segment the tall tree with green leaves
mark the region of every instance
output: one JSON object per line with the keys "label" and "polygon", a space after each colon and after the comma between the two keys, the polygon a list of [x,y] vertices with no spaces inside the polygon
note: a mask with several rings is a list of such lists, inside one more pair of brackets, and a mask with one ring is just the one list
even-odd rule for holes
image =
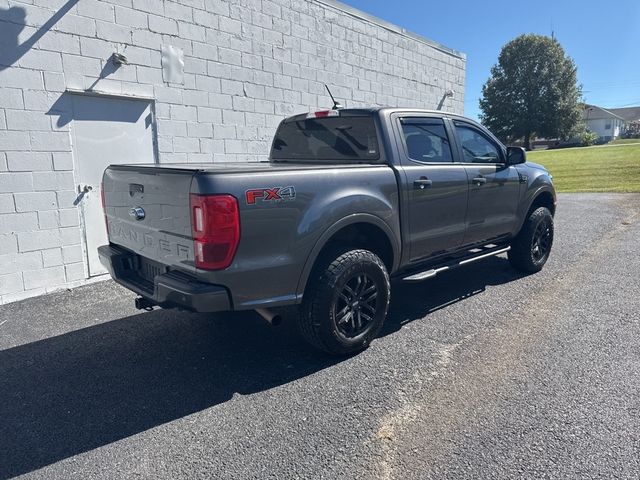
{"label": "tall tree with green leaves", "polygon": [[581,120],[581,88],[577,83],[576,66],[556,39],[541,35],[527,34],[520,36],[509,42],[502,48],[497,64],[492,67],[490,77],[483,87],[480,101],[481,115],[481,122],[500,138],[506,141],[524,139],[525,149],[530,150],[532,137],[559,138],[566,139],[578,130]]}

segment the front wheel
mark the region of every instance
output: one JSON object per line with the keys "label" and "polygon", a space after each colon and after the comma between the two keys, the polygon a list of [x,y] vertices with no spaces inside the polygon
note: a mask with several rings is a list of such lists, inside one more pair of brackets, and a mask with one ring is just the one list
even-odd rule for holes
{"label": "front wheel", "polygon": [[528,273],[534,273],[540,271],[548,259],[550,254],[551,248],[553,243],[554,227],[553,217],[550,212],[546,207],[539,207],[531,213],[525,222],[521,230],[512,243],[511,249],[508,253],[509,260],[516,269]]}
{"label": "front wheel", "polygon": [[340,255],[327,266],[315,272],[305,296],[300,312],[299,325],[303,338],[316,347],[333,355],[346,355],[365,349],[380,331],[387,314],[390,296],[390,285],[389,276],[385,266],[378,256],[368,250],[350,250]]}

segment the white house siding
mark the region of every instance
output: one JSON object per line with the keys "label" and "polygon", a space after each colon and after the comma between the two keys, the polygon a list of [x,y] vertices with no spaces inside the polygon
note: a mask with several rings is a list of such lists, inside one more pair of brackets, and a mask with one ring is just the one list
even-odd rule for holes
{"label": "white house siding", "polygon": [[[73,123],[56,121],[65,111],[64,92],[87,90],[116,95],[154,98],[159,162],[247,161],[265,158],[275,126],[286,115],[331,106],[323,87],[326,82],[344,106],[384,105],[436,108],[446,90],[452,89],[455,97],[446,99],[444,109],[462,114],[465,73],[465,56],[331,0],[265,0],[31,0],[27,2],[0,0],[0,249],[0,304],[87,282],[88,271],[78,207],[74,206],[78,188],[72,151]],[[166,44],[184,50],[184,83],[164,84],[161,66],[161,47]],[[105,67],[112,52],[125,47],[130,64],[110,73]],[[103,68],[109,75],[100,79]]]}
{"label": "white house siding", "polygon": [[[587,128],[598,135],[600,140],[612,140],[618,137],[621,133],[625,121],[612,117],[610,118],[603,118],[589,119],[587,122]],[[609,126],[609,128],[605,127]]]}

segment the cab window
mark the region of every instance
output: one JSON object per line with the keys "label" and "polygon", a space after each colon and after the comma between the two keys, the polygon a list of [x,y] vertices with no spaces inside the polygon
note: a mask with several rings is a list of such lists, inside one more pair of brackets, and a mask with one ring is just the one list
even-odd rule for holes
{"label": "cab window", "polygon": [[271,159],[276,162],[295,161],[334,162],[338,161],[351,162],[365,162],[374,161],[380,158],[377,135],[374,120],[371,115],[361,116],[349,116],[335,115],[320,118],[288,119],[281,123],[274,137],[271,154]]}
{"label": "cab window", "polygon": [[498,148],[491,140],[478,130],[470,126],[456,122],[455,127],[459,142],[463,151],[463,162],[472,163],[502,163],[502,157]]}
{"label": "cab window", "polygon": [[432,162],[452,162],[452,156],[450,143],[442,119],[428,118],[407,117],[400,120],[407,153],[409,158],[416,161],[429,163]]}

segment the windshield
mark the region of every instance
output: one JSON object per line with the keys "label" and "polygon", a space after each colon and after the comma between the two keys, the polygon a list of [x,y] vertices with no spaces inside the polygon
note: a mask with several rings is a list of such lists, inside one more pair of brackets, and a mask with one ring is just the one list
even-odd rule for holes
{"label": "windshield", "polygon": [[282,123],[275,135],[270,159],[277,161],[290,160],[308,160],[369,161],[376,160],[380,158],[376,130],[373,117],[369,116],[357,117],[353,116],[345,117],[336,116],[324,118],[310,118]]}

